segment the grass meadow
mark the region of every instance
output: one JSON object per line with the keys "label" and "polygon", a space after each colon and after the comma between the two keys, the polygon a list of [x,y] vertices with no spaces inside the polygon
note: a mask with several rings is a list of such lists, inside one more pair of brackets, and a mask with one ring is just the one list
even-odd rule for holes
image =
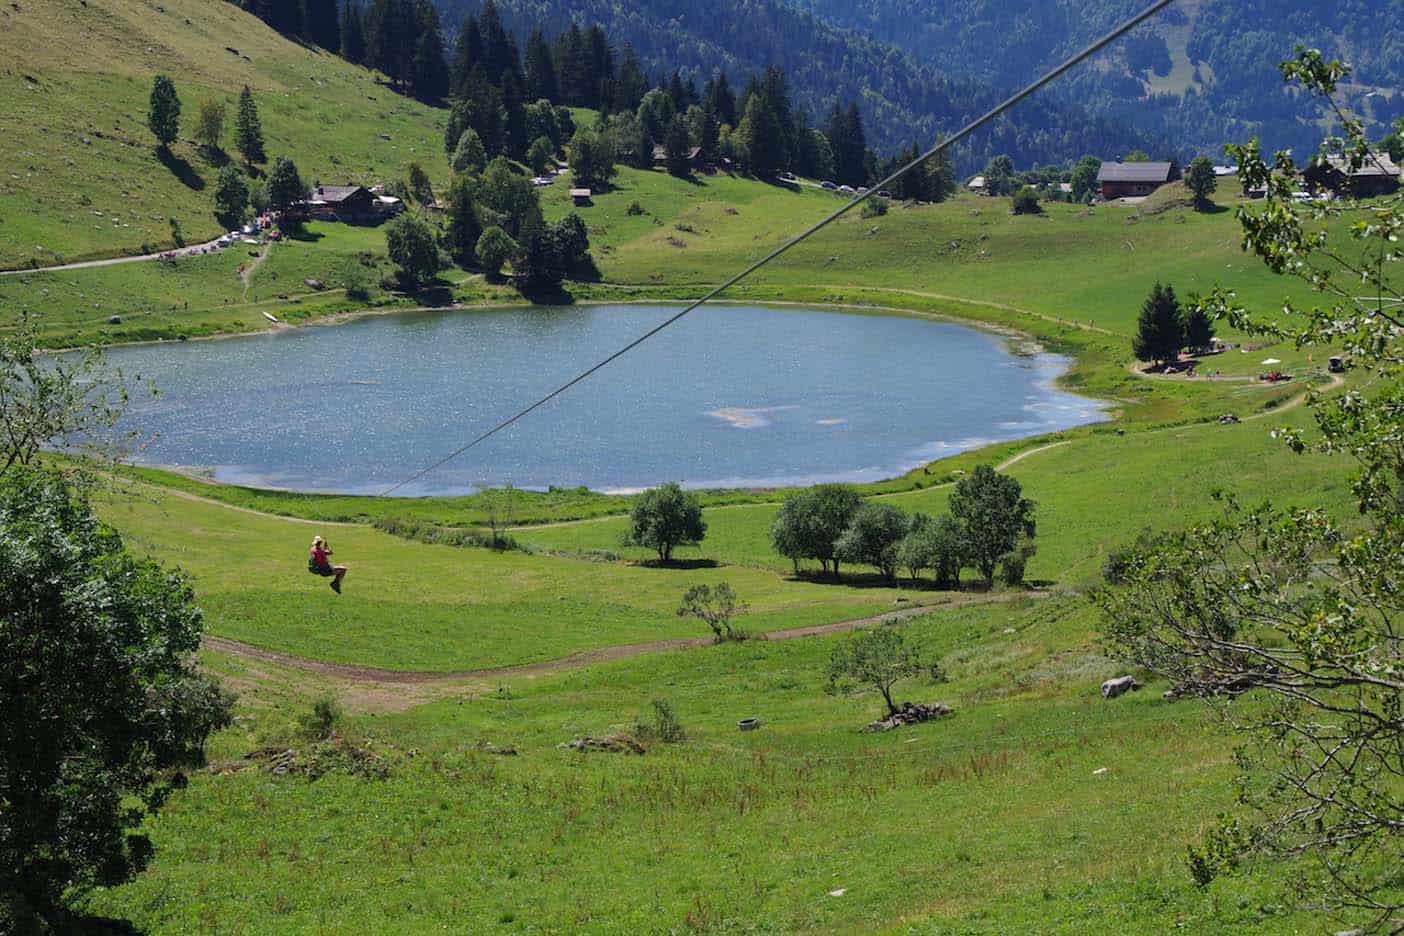
{"label": "grass meadow", "polygon": [[[122,468],[97,503],[132,549],[187,572],[212,635],[306,661],[211,646],[200,661],[240,694],[235,725],[211,740],[211,762],[148,823],[157,858],[133,883],[84,895],[87,912],[128,919],[143,933],[891,933],[1299,933],[1334,927],[1290,901],[1283,866],[1251,863],[1201,889],[1191,882],[1184,855],[1234,799],[1233,739],[1201,704],[1163,702],[1159,685],[1106,702],[1097,686],[1123,669],[1103,655],[1086,590],[1098,584],[1105,555],[1147,529],[1175,528],[1213,515],[1213,490],[1347,512],[1344,467],[1287,451],[1269,433],[1277,425],[1309,426],[1304,389],[1326,384],[1320,359],[1220,329],[1236,347],[1199,365],[1223,379],[1151,377],[1133,372],[1128,348],[1141,302],[1157,278],[1185,296],[1224,283],[1264,314],[1305,293],[1243,255],[1230,192],[1216,211],[1049,205],[1043,217],[1012,217],[1004,200],[970,197],[841,220],[736,291],[734,299],[845,306],[850,312],[957,317],[1069,356],[1064,386],[1108,402],[1108,423],[959,454],[862,490],[912,511],[942,512],[953,481],[980,463],[1003,463],[1039,507],[1031,590],[944,592],[850,568],[839,585],[795,575],[767,539],[782,491],[702,491],[709,536],[667,568],[619,542],[630,499],[575,489],[517,493],[513,552],[435,545],[380,532],[377,519],[464,528],[486,521],[484,497],[385,499],[230,488],[149,468]],[[182,138],[163,161],[143,124],[152,74],[174,75],[189,129],[200,100],[255,88],[271,155],[293,155],[307,181],[382,181],[417,161],[443,186],[442,112],[396,97],[369,73],[280,38],[229,3],[192,0],[23,0],[0,11],[0,147],[11,176],[0,198],[0,269],[133,253],[170,243],[173,219],[192,243],[217,233],[209,194],[219,159]],[[458,270],[430,295],[404,296],[377,287],[388,266],[379,229],[316,224],[256,259],[245,245],[217,255],[0,278],[0,308],[29,312],[48,346],[204,337],[267,328],[266,312],[293,326],[372,308],[520,303],[515,291]],[[588,226],[600,281],[566,284],[574,302],[687,301],[841,203],[813,185],[777,186],[721,175],[685,181],[622,167],[613,187],[574,209],[565,177],[541,191],[548,218],[578,210]],[[751,607],[739,624],[756,635],[884,616],[936,667],[898,686],[899,699],[950,703],[954,717],[879,735],[858,730],[881,712],[877,696],[828,693],[823,669],[840,634],[609,654],[611,647],[706,636],[705,626],[674,612],[689,585],[727,581]],[[304,569],[313,534],[325,534],[350,571],[341,597]],[[561,744],[620,730],[640,734],[647,754],[577,753]],[[330,694],[346,709],[331,740],[313,740],[298,725],[315,700]],[[668,745],[639,730],[657,699],[672,706],[688,738]],[[368,274],[374,298],[353,302],[341,291],[349,264]],[[1299,378],[1274,388],[1253,380],[1269,355]]]}

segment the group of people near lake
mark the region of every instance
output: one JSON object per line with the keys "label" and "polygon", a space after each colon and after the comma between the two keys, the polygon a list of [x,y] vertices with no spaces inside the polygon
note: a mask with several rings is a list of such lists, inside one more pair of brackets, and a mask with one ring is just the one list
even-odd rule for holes
{"label": "group of people near lake", "polygon": [[313,538],[309,553],[308,569],[311,573],[325,577],[331,577],[330,587],[334,592],[341,594],[341,582],[349,569],[343,565],[333,565],[329,559],[333,552],[328,542],[322,536],[318,535]]}

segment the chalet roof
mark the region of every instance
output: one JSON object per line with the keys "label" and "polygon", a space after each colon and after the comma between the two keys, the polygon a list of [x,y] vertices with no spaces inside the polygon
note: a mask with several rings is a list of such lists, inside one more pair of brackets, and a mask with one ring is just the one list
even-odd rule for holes
{"label": "chalet roof", "polygon": [[1170,181],[1174,163],[1168,162],[1102,162],[1098,177],[1098,182],[1164,183]]}
{"label": "chalet roof", "polygon": [[331,205],[342,203],[361,192],[370,197],[370,191],[363,186],[355,185],[338,186],[334,185],[317,185],[310,193],[310,200]]}
{"label": "chalet roof", "polygon": [[[1400,167],[1396,165],[1387,153],[1374,153],[1367,157],[1359,168],[1349,174],[1353,177],[1385,177],[1398,178],[1400,174]],[[1327,163],[1333,168],[1342,172],[1346,171],[1349,161],[1343,156],[1327,156]]]}

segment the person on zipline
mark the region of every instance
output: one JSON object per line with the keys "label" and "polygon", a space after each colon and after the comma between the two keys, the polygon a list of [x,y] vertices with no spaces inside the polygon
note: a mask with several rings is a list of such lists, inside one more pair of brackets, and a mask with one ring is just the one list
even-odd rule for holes
{"label": "person on zipline", "polygon": [[337,593],[341,594],[341,583],[348,569],[343,565],[331,565],[329,558],[332,554],[331,546],[319,535],[314,537],[310,550],[309,563],[309,572],[326,577],[333,577],[330,587]]}

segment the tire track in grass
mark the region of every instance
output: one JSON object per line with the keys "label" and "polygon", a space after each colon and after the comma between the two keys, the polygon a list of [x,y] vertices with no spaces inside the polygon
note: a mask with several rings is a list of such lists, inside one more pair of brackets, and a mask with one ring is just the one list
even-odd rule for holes
{"label": "tire track in grass", "polygon": [[[405,671],[358,665],[327,662],[260,647],[217,635],[207,634],[202,637],[202,648],[244,659],[273,664],[358,685],[403,686],[469,682],[507,677],[532,678],[601,663],[654,653],[703,647],[715,644],[711,637],[673,638],[612,646],[577,652],[561,658],[525,664],[456,671]],[[957,599],[937,604],[916,605],[873,616],[775,631],[759,635],[755,639],[770,641],[782,641],[842,632],[943,610],[973,605],[1006,603],[1027,598],[1046,598],[1058,593],[1053,591],[1027,591],[995,595],[982,595]]]}

